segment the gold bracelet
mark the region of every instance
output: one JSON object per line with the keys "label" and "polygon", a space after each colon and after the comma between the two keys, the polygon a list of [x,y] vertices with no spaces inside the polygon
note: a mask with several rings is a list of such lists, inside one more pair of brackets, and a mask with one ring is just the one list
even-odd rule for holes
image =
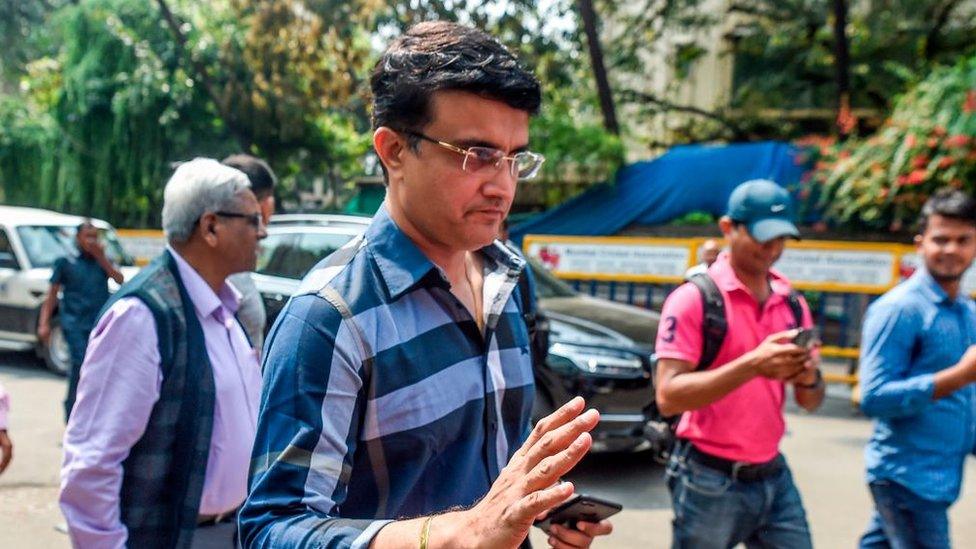
{"label": "gold bracelet", "polygon": [[431,524],[433,517],[433,515],[427,517],[423,525],[420,538],[420,549],[428,549],[428,544]]}

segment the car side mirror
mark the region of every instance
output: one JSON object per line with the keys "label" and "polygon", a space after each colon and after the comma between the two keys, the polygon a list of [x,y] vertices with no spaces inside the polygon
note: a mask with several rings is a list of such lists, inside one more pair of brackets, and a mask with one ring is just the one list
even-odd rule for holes
{"label": "car side mirror", "polygon": [[0,252],[0,269],[10,269],[19,270],[20,268],[19,264],[15,256],[10,252]]}

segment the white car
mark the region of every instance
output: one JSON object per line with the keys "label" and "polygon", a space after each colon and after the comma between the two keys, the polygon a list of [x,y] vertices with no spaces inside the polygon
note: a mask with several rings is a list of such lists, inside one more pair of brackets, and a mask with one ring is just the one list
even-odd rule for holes
{"label": "white car", "polygon": [[[0,206],[0,349],[24,351],[34,349],[52,371],[65,375],[70,365],[70,356],[56,311],[52,318],[49,345],[43,346],[36,335],[39,313],[49,289],[53,266],[57,259],[75,251],[75,230],[85,218],[41,209],[5,206]],[[92,224],[98,229],[108,257],[119,267],[126,280],[132,278],[138,270],[121,245],[113,228],[106,221],[91,219]],[[119,286],[109,279],[110,291],[114,292]]]}

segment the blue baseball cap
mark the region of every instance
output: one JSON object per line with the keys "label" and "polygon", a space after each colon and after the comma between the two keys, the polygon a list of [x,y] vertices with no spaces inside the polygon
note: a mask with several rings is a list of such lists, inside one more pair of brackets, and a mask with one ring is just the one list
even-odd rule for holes
{"label": "blue baseball cap", "polygon": [[758,179],[745,182],[735,188],[729,198],[727,216],[733,220],[745,224],[750,235],[758,241],[764,243],[780,237],[788,237],[799,239],[800,233],[793,221],[794,215],[793,203],[789,194],[784,188],[769,180]]}

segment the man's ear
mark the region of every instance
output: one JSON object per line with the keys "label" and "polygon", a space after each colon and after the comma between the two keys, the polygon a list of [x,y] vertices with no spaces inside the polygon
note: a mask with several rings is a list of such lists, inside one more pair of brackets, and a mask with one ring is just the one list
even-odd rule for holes
{"label": "man's ear", "polygon": [[403,164],[403,155],[408,153],[406,141],[399,133],[387,127],[381,127],[375,130],[373,137],[373,145],[378,157],[385,167],[389,176],[390,181],[398,181],[401,175]]}
{"label": "man's ear", "polygon": [[197,230],[204,242],[211,247],[216,247],[217,243],[217,216],[211,212],[206,212],[201,216],[197,226]]}
{"label": "man's ear", "polygon": [[275,207],[275,199],[273,195],[270,195],[259,201],[259,207],[261,211],[263,221],[266,226],[269,222],[271,217],[274,213]]}
{"label": "man's ear", "polygon": [[916,236],[915,234],[913,241],[917,251],[921,246],[923,241],[923,235],[919,234],[917,234]]}

